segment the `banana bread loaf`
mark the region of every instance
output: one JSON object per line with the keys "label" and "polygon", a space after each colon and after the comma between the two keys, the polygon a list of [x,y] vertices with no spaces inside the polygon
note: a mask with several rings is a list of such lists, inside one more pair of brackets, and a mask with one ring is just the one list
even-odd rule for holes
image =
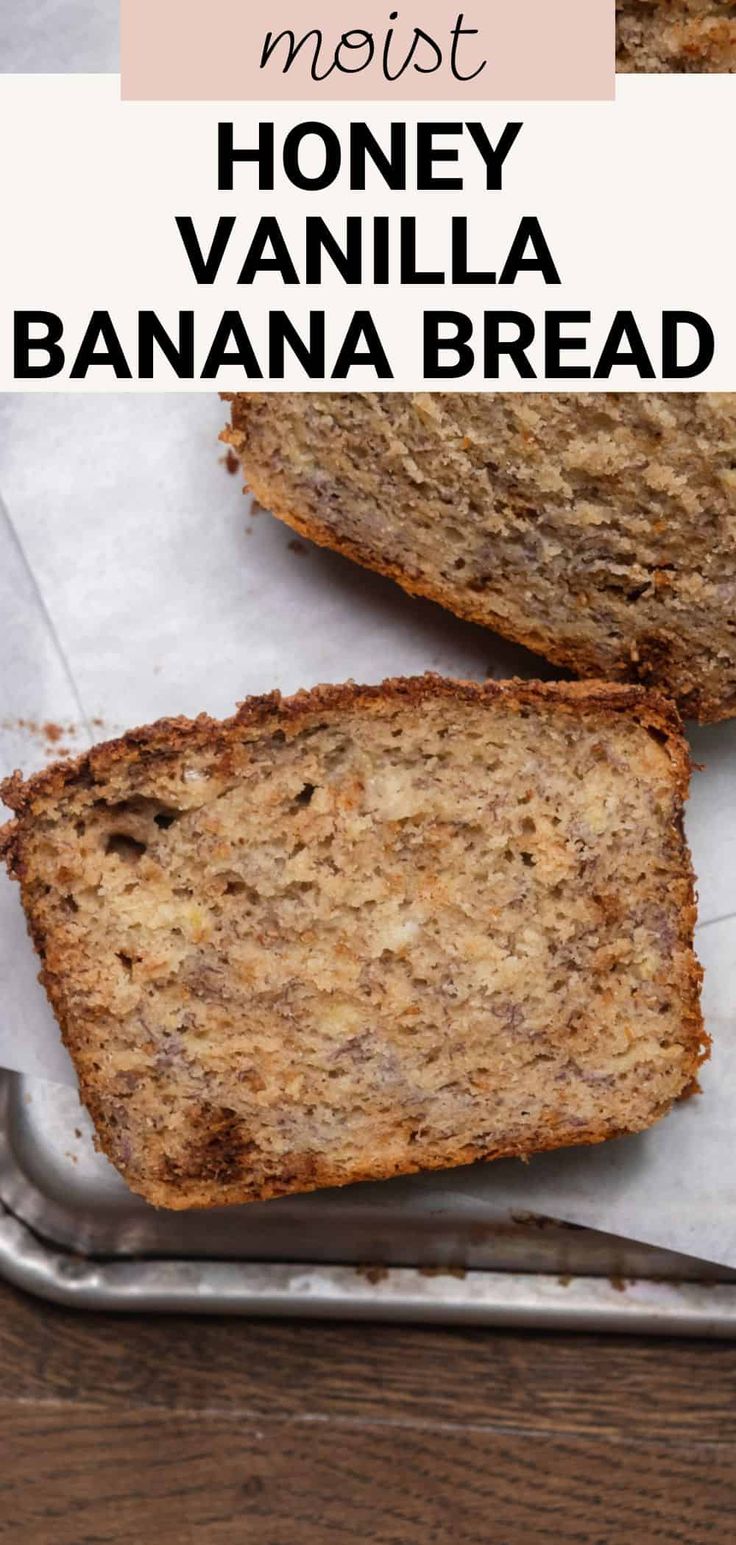
{"label": "banana bread loaf", "polygon": [[617,0],[617,69],[622,72],[663,73],[729,73],[736,71],[736,3],[732,0]]}
{"label": "banana bread loaf", "polygon": [[16,776],[3,791],[16,816],[2,838],[6,862],[18,880],[47,986],[103,1149],[134,1189],[157,1205],[176,1208],[219,1204],[602,1139],[648,1127],[691,1085],[702,1051],[692,878],[681,822],[689,760],[674,708],[641,688],[601,685],[465,684],[428,677],[368,688],[327,686],[282,702],[278,695],[248,701],[231,720],[162,721],[23,782]]}
{"label": "banana bread loaf", "polygon": [[303,534],[397,579],[406,589],[440,602],[459,615],[484,624],[581,675],[654,684],[676,699],[684,715],[711,721],[736,714],[736,394],[302,394],[240,394],[232,398],[232,428],[225,432],[259,501]]}

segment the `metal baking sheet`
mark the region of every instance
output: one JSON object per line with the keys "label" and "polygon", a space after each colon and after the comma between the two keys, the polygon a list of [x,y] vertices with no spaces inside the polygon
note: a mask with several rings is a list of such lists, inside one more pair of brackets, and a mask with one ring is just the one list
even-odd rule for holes
{"label": "metal baking sheet", "polygon": [[108,1163],[93,1149],[89,1120],[71,1088],[6,1073],[0,1083],[0,1273],[15,1285],[63,1304],[89,1309],[381,1319],[736,1337],[736,1274],[681,1256],[478,1200],[455,1205],[448,1193],[448,1176],[422,1176],[236,1208],[181,1214],[158,1212],[133,1195]]}

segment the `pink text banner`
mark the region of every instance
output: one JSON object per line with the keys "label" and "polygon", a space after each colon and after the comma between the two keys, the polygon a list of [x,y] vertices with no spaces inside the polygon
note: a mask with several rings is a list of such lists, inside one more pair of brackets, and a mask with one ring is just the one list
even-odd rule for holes
{"label": "pink text banner", "polygon": [[466,0],[462,10],[454,0],[319,0],[270,0],[263,6],[251,0],[121,0],[121,74],[123,99],[151,101],[449,101],[453,100],[536,101],[611,100],[615,90],[615,0]]}

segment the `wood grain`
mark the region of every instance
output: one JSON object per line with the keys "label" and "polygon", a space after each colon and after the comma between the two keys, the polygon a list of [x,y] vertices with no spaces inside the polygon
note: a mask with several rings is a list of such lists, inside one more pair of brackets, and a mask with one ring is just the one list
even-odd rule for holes
{"label": "wood grain", "polygon": [[42,1304],[0,1289],[0,1537],[21,1545],[201,1545],[409,1545],[568,1545],[721,1545],[736,1537],[736,1347],[718,1343],[669,1342],[430,1328],[85,1315]]}

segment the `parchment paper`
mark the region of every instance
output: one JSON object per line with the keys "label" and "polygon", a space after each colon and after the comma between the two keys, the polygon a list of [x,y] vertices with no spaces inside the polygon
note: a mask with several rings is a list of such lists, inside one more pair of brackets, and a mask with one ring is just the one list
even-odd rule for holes
{"label": "parchment paper", "polygon": [[[216,438],[227,412],[215,396],[0,397],[0,490],[10,519],[0,522],[0,770],[31,769],[54,755],[163,714],[228,713],[245,694],[352,677],[363,682],[430,669],[464,677],[553,674],[541,661],[349,564],[300,541],[267,514],[252,512]],[[436,1178],[438,1200],[460,1207],[470,1198],[501,1194],[511,1207],[538,1211],[736,1267],[736,1193],[732,1157],[736,1132],[736,722],[693,732],[693,752],[707,769],[696,775],[687,823],[701,896],[698,949],[706,969],[705,1010],[715,1045],[700,1096],[683,1104],[652,1132],[601,1147],[459,1171]],[[71,1083],[75,1078],[40,986],[14,886],[0,879],[0,1064]]]}

